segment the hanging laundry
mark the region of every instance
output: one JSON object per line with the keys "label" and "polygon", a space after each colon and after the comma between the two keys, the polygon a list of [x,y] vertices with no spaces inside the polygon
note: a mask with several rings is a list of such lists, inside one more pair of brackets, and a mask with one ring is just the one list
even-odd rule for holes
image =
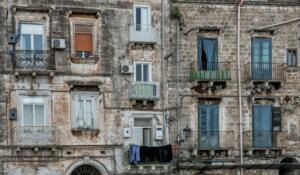
{"label": "hanging laundry", "polygon": [[140,162],[140,146],[138,145],[130,145],[130,163],[133,164],[138,164],[136,163]]}
{"label": "hanging laundry", "polygon": [[140,162],[143,163],[149,162],[149,156],[150,150],[149,152],[149,147],[145,146],[141,146],[140,149]]}
{"label": "hanging laundry", "polygon": [[160,161],[162,163],[166,163],[172,161],[173,157],[172,153],[172,149],[171,145],[165,145],[167,146],[163,146],[159,147]]}

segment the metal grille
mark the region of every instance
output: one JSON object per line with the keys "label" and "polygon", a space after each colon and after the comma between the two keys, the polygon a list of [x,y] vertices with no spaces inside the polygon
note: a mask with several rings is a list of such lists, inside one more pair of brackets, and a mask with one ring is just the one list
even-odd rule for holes
{"label": "metal grille", "polygon": [[82,166],[81,166],[77,168],[73,171],[71,175],[101,175],[96,168],[93,167],[89,165],[84,165]]}

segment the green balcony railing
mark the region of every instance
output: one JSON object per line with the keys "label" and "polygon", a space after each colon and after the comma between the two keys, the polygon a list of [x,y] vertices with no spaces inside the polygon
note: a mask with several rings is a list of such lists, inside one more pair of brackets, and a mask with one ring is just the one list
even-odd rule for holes
{"label": "green balcony railing", "polygon": [[151,82],[134,82],[136,83],[131,84],[129,90],[129,97],[130,99],[141,100],[155,100],[159,99],[159,87],[157,83]]}
{"label": "green balcony railing", "polygon": [[231,80],[231,74],[230,63],[226,63],[214,62],[212,63],[207,63],[197,70],[195,68],[191,68],[191,72],[190,79],[192,81],[212,81],[217,80],[224,81]]}

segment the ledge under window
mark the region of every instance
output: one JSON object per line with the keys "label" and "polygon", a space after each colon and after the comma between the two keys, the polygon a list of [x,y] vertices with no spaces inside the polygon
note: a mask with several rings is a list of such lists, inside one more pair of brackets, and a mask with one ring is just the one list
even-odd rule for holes
{"label": "ledge under window", "polygon": [[77,64],[96,64],[98,62],[99,58],[98,56],[91,56],[87,58],[73,57],[71,57],[71,62]]}

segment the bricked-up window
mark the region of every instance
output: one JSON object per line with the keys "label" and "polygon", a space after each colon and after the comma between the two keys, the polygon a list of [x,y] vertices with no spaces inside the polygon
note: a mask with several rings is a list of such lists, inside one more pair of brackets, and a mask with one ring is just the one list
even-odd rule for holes
{"label": "bricked-up window", "polygon": [[296,67],[297,65],[297,49],[287,49],[287,65],[291,67]]}
{"label": "bricked-up window", "polygon": [[75,48],[76,56],[82,58],[88,58],[93,52],[93,27],[92,25],[76,24],[75,25],[75,29],[74,33],[75,39]]}
{"label": "bricked-up window", "polygon": [[97,93],[76,91],[77,92],[72,92],[72,98],[73,104],[72,103],[73,122],[73,129],[96,129],[96,94]]}

